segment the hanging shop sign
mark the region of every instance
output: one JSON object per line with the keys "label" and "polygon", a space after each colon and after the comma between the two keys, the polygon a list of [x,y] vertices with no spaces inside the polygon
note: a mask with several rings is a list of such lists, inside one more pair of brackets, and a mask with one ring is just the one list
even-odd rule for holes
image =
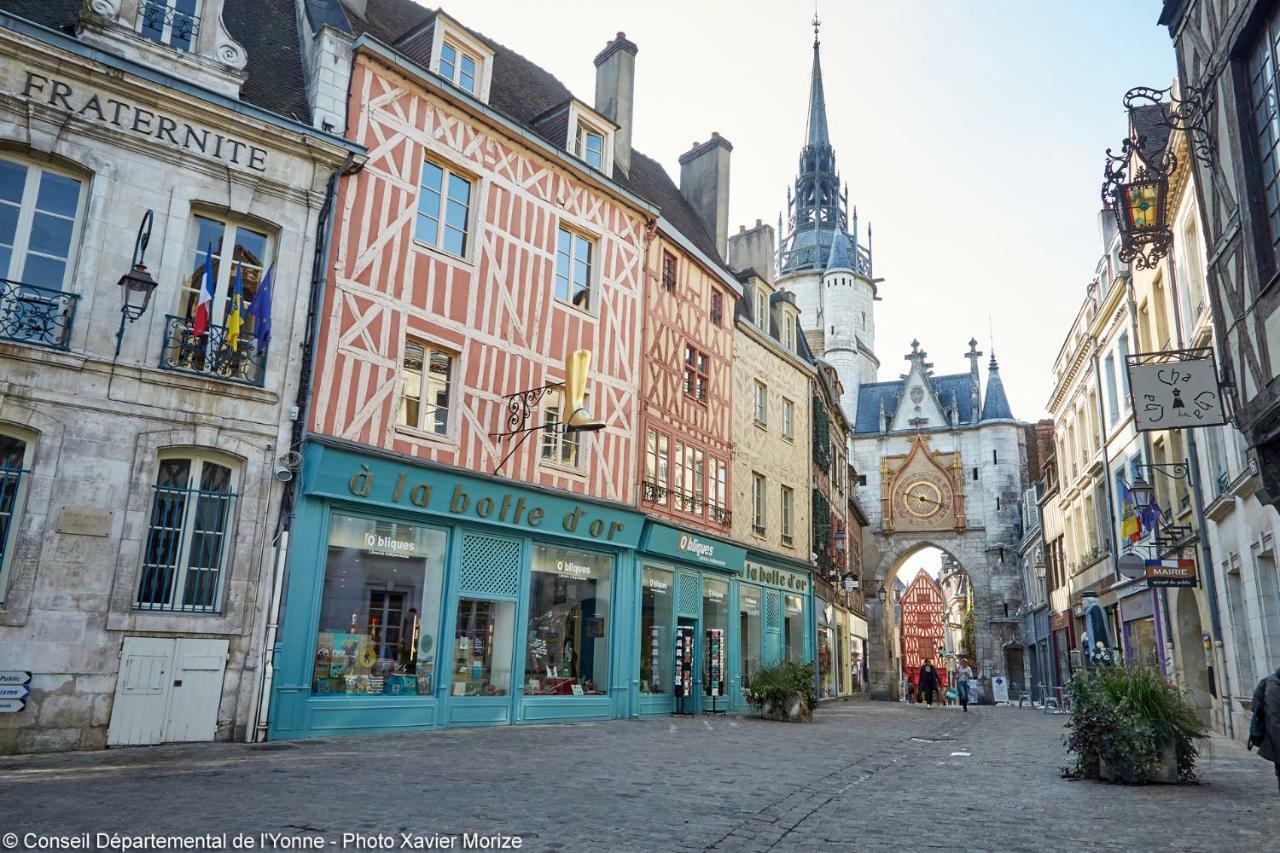
{"label": "hanging shop sign", "polygon": [[317,443],[310,447],[305,469],[315,472],[307,485],[309,493],[408,511],[418,511],[447,517],[631,548],[638,544],[644,520],[640,514],[493,481],[351,452]]}
{"label": "hanging shop sign", "polygon": [[678,697],[690,697],[693,692],[693,655],[695,646],[694,631],[693,627],[681,625],[676,628],[674,688]]}
{"label": "hanging shop sign", "polygon": [[746,556],[746,549],[732,544],[651,521],[647,525],[641,548],[646,551],[682,560],[731,571],[739,571]]}
{"label": "hanging shop sign", "polygon": [[1216,365],[1211,348],[1132,354],[1126,358],[1136,429],[1144,431],[1223,425],[1226,421]]}
{"label": "hanging shop sign", "polygon": [[1148,585],[1152,587],[1193,587],[1197,585],[1196,565],[1194,560],[1187,559],[1146,560],[1146,577]]}
{"label": "hanging shop sign", "polygon": [[801,593],[806,592],[809,588],[810,579],[806,575],[751,562],[745,562],[742,571],[743,579],[773,587]]}
{"label": "hanging shop sign", "polygon": [[725,682],[725,665],[723,639],[723,629],[711,628],[706,630],[707,638],[708,660],[708,695],[715,697],[724,696]]}

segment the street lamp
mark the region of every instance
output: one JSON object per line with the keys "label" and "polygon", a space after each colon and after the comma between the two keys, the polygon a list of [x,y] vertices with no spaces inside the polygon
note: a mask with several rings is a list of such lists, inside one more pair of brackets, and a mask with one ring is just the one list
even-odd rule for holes
{"label": "street lamp", "polygon": [[848,572],[841,576],[841,585],[844,592],[851,594],[859,589],[860,583],[858,576],[852,572]]}
{"label": "street lamp", "polygon": [[152,295],[158,284],[151,276],[144,263],[145,253],[150,238],[154,213],[149,208],[144,215],[137,234],[131,267],[120,279],[118,284],[122,289],[123,304],[121,310],[121,318],[116,337],[115,358],[119,357],[126,321],[132,323],[143,315],[147,309]]}
{"label": "street lamp", "polygon": [[883,605],[887,599],[887,591],[883,582],[882,582],[876,594],[877,600]]}
{"label": "street lamp", "polygon": [[[1136,464],[1134,468],[1136,475],[1134,483],[1129,486],[1129,491],[1142,519],[1150,518],[1150,509],[1161,510],[1154,498],[1154,487],[1148,476],[1158,474],[1173,480],[1185,480],[1189,489],[1194,489],[1195,484],[1192,480],[1191,467],[1187,460],[1175,463],[1156,463]],[[1158,524],[1159,516],[1152,522],[1153,536],[1153,544],[1158,551],[1171,547],[1189,536],[1192,529],[1187,525],[1176,525],[1166,518],[1163,524]]]}

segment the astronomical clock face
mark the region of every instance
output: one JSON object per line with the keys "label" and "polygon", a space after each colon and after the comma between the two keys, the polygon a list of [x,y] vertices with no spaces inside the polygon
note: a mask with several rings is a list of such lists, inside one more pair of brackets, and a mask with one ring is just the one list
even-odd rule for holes
{"label": "astronomical clock face", "polygon": [[922,472],[901,477],[895,486],[894,513],[900,527],[933,528],[944,518],[950,516],[953,506],[951,486],[943,476]]}

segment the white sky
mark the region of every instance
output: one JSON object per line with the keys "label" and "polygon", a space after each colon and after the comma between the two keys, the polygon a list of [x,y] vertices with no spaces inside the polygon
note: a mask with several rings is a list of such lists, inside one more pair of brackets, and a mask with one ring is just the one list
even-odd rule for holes
{"label": "white sky", "polygon": [[[1120,98],[1135,84],[1165,88],[1176,70],[1168,33],[1156,24],[1160,0],[1074,0],[1068,3],[1021,0],[827,0],[821,3],[824,81],[830,129],[839,167],[863,222],[874,223],[875,273],[881,278],[876,345],[883,380],[902,374],[911,338],[918,337],[940,373],[965,372],[967,341],[972,335],[989,356],[988,315],[1006,389],[1016,417],[1031,421],[1045,414],[1052,365],[1100,254],[1097,219],[1104,149],[1117,146],[1127,128]],[[587,103],[594,101],[594,56],[618,30],[638,44],[634,147],[659,160],[678,181],[678,156],[715,129],[733,143],[730,233],[758,218],[776,225],[803,141],[811,56],[813,4],[788,0],[663,0],[530,3],[526,0],[469,0],[444,7],[455,17],[549,70]]]}

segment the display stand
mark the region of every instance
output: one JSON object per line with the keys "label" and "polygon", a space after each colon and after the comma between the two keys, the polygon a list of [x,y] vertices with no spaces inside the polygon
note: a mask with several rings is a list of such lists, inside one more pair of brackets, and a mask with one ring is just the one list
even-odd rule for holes
{"label": "display stand", "polygon": [[702,714],[724,715],[726,710],[717,708],[718,697],[723,694],[725,685],[724,677],[725,667],[722,629],[707,629],[708,692],[712,700],[712,708],[703,710]]}
{"label": "display stand", "polygon": [[716,706],[718,695],[713,693],[711,697],[712,699],[712,707],[709,709],[705,709],[701,712],[705,715],[707,714],[714,715],[726,715],[726,709],[718,709]]}
{"label": "display stand", "polygon": [[675,668],[674,679],[675,707],[672,716],[694,716],[693,712],[686,710],[686,699],[692,695],[694,635],[692,627],[679,625],[676,630],[675,645]]}

